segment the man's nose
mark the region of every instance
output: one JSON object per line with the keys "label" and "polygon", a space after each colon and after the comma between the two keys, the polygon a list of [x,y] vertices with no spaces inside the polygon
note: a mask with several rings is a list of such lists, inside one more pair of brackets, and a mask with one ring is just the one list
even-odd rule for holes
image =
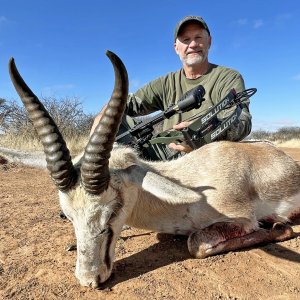
{"label": "man's nose", "polygon": [[194,48],[192,47],[197,47],[198,45],[198,44],[194,39],[192,40],[191,41],[189,45],[189,47]]}

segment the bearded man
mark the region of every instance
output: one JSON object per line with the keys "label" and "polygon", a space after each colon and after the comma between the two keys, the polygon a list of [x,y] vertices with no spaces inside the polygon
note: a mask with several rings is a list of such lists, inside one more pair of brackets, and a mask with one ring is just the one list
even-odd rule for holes
{"label": "bearded man", "polygon": [[[196,115],[200,116],[210,108],[226,97],[229,92],[233,89],[237,92],[241,92],[245,90],[245,86],[243,78],[239,72],[230,68],[214,64],[209,62],[208,56],[212,41],[211,33],[206,23],[201,16],[187,16],[179,21],[175,29],[174,40],[174,48],[182,63],[182,68],[176,71],[160,77],[150,82],[143,87],[128,96],[127,105],[124,118],[120,128],[120,132],[130,129],[134,124],[132,117],[146,115],[158,111],[163,111],[177,103],[186,92],[199,85],[203,86],[206,92],[205,99],[200,108],[191,110],[180,114],[176,114],[169,119],[165,119],[163,123],[163,131],[172,128],[176,130],[181,130],[191,124],[190,118]],[[251,131],[251,115],[249,111],[249,100],[242,103],[242,112],[231,127],[218,139],[224,140],[239,141],[246,137]],[[152,153],[149,158],[155,160],[169,160],[182,155],[193,150],[186,144],[169,143],[168,145],[160,144],[157,157]],[[218,120],[222,120],[231,114],[236,108],[232,107],[221,111],[218,115]],[[93,132],[101,117],[101,111],[95,119],[91,132]]]}

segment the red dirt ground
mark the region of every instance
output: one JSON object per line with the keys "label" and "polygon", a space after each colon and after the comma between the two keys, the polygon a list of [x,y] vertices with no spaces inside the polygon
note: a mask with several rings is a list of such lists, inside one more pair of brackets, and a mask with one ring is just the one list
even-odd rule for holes
{"label": "red dirt ground", "polygon": [[[291,299],[300,299],[300,225],[293,226],[295,237],[288,241],[256,247],[236,252],[231,252],[202,260],[191,259],[187,249],[186,241],[167,236],[158,237],[156,233],[134,229],[124,230],[117,244],[114,276],[100,291],[80,286],[74,275],[76,252],[68,252],[64,248],[75,241],[72,225],[67,221],[61,220],[58,216],[60,210],[56,191],[46,171],[7,163],[0,159],[0,187],[1,193],[0,208],[0,299],[147,299]],[[289,154],[300,162],[300,149],[283,149]]]}

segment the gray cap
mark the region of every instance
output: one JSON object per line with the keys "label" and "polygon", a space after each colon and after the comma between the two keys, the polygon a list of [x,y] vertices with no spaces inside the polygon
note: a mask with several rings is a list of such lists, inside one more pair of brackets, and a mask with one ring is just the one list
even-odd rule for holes
{"label": "gray cap", "polygon": [[202,17],[196,16],[187,16],[180,20],[176,26],[174,36],[174,41],[177,38],[179,33],[183,26],[184,25],[185,25],[189,22],[198,22],[208,33],[210,36],[210,32],[208,27],[206,23],[203,19]]}

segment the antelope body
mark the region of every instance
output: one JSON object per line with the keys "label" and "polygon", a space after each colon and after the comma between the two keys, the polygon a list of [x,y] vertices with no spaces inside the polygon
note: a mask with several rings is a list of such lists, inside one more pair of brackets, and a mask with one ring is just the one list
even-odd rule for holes
{"label": "antelope body", "polygon": [[[9,64],[9,68],[12,80],[31,118],[44,146],[48,169],[59,191],[60,204],[63,211],[73,224],[77,240],[77,251],[76,276],[82,285],[97,287],[109,278],[112,270],[116,242],[124,224],[166,233],[188,235],[188,249],[192,256],[199,258],[264,242],[279,241],[292,237],[292,228],[286,225],[300,210],[300,168],[296,162],[271,144],[261,142],[251,143],[215,142],[202,147],[176,160],[165,162],[151,162],[140,159],[133,149],[113,143],[114,142],[125,106],[128,92],[128,79],[125,67],[119,58],[111,52],[107,52],[115,70],[115,87],[104,115],[91,137],[83,154],[72,162],[66,145],[56,125],[41,103],[25,83],[19,74],[12,59]],[[260,227],[262,223],[272,224],[267,228]]]}

